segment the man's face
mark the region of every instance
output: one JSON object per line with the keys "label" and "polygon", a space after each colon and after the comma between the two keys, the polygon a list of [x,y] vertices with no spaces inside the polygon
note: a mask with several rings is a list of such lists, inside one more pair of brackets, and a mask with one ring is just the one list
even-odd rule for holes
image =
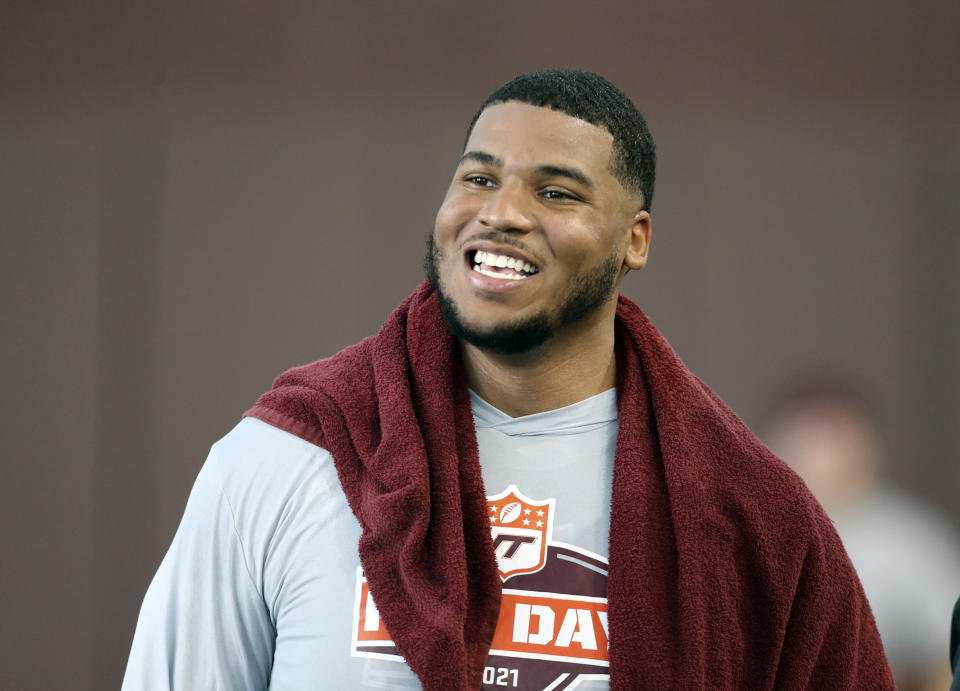
{"label": "man's face", "polygon": [[487,107],[478,119],[438,214],[427,257],[428,274],[437,281],[443,312],[454,334],[477,346],[501,353],[523,352],[544,343],[559,330],[590,317],[613,297],[625,267],[638,268],[645,262],[649,231],[649,216],[641,210],[641,200],[625,189],[613,174],[613,138],[607,130],[557,111],[515,101]]}

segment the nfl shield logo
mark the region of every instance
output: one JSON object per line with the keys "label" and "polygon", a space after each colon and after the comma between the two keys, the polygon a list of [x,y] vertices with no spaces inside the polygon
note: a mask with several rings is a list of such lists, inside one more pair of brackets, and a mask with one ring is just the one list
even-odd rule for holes
{"label": "nfl shield logo", "polygon": [[488,513],[500,577],[504,581],[515,575],[533,573],[542,569],[546,561],[547,544],[552,534],[554,499],[538,502],[523,495],[515,485],[510,485],[505,491],[487,499]]}

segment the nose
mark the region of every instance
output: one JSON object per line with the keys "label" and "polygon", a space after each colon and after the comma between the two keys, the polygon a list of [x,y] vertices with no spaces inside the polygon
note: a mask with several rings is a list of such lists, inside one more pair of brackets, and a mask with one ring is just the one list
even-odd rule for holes
{"label": "nose", "polygon": [[517,183],[506,183],[490,192],[478,214],[478,219],[481,224],[491,229],[506,232],[514,231],[526,233],[531,231],[535,224],[534,215],[531,202],[521,184]]}

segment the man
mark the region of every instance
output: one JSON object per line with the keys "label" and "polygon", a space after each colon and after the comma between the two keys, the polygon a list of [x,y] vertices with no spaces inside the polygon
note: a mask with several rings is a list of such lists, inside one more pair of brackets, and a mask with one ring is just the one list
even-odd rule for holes
{"label": "man", "polygon": [[950,671],[944,652],[948,645],[949,614],[960,580],[960,550],[956,533],[928,506],[908,495],[887,476],[881,419],[873,402],[857,384],[841,373],[822,369],[800,373],[784,384],[768,406],[763,424],[764,438],[772,450],[800,475],[833,521],[867,594],[899,691],[939,691],[950,686]]}
{"label": "man", "polygon": [[400,305],[378,334],[326,360],[288,371],[213,450],[199,476],[177,535],[146,596],[125,678],[126,688],[497,688],[893,688],[876,630],[860,586],[829,522],[801,484],[678,359],[636,306],[616,294],[625,272],[645,266],[650,238],[655,149],[642,117],[626,96],[600,76],[570,69],[521,74],[488,97],[475,118],[427,247],[427,281]]}

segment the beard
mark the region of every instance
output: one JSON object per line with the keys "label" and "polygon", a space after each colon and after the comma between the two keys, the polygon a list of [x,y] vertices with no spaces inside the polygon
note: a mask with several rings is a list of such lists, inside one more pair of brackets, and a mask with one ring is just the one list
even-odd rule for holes
{"label": "beard", "polygon": [[616,251],[597,265],[578,272],[570,278],[568,289],[561,299],[557,308],[550,312],[545,310],[537,314],[483,330],[474,328],[468,324],[454,302],[446,293],[438,275],[437,266],[443,258],[431,235],[427,239],[427,248],[424,263],[426,277],[434,283],[443,319],[451,333],[457,338],[483,350],[502,355],[518,355],[539,347],[551,339],[561,328],[582,321],[610,299],[615,294],[620,268],[620,262]]}

